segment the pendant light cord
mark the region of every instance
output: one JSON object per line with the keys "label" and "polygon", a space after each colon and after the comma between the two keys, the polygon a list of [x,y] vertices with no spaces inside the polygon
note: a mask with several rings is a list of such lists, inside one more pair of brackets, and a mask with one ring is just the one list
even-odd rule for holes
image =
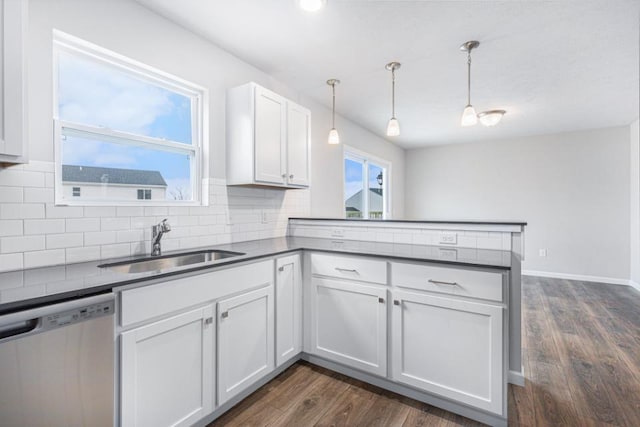
{"label": "pendant light cord", "polygon": [[468,54],[468,59],[467,63],[468,67],[468,99],[467,106],[471,105],[470,100],[471,80],[471,49],[469,49]]}
{"label": "pendant light cord", "polygon": [[392,73],[392,118],[395,118],[395,67],[391,69]]}
{"label": "pendant light cord", "polygon": [[332,128],[335,129],[335,83],[333,83],[332,86],[332,91],[333,95],[332,100]]}

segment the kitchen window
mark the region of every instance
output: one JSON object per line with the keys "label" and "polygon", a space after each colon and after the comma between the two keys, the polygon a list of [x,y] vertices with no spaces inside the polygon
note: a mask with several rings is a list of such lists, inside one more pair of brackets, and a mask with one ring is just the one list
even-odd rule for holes
{"label": "kitchen window", "polygon": [[[205,145],[206,125],[203,112],[207,95],[206,90],[163,72],[63,33],[54,31],[54,106],[56,173],[56,204],[115,204],[198,205],[207,203],[206,190],[201,183],[208,176]],[[80,185],[84,188],[82,199],[75,191]]]}
{"label": "kitchen window", "polygon": [[390,219],[390,200],[389,196],[391,163],[355,149],[345,146],[344,151],[344,210],[346,218],[359,219]]}

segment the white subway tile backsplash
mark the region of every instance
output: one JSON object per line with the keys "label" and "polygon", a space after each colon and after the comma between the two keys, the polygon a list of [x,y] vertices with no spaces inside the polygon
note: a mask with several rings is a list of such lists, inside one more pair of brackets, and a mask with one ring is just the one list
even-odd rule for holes
{"label": "white subway tile backsplash", "polygon": [[66,232],[76,232],[99,231],[100,229],[100,218],[74,218],[72,219],[66,219]]}
{"label": "white subway tile backsplash", "polygon": [[[238,187],[227,187],[225,179],[215,178],[210,180],[209,206],[54,206],[54,166],[52,162],[36,162],[0,169],[0,253],[4,250],[17,251],[0,254],[0,271],[76,262],[133,254],[146,254],[150,253],[151,227],[167,217],[173,229],[163,240],[164,251],[253,239],[283,236],[287,234],[288,217],[309,216],[310,199],[308,190],[289,191]],[[329,230],[316,230],[317,236],[329,238]],[[267,221],[262,223],[263,211]]]}
{"label": "white subway tile backsplash", "polygon": [[49,250],[29,252],[24,253],[24,268],[33,268],[54,265],[61,264],[65,263],[65,249],[56,249],[54,250]]}
{"label": "white subway tile backsplash", "polygon": [[46,236],[46,245],[47,249],[53,249],[74,247],[83,246],[84,242],[82,233],[64,233],[60,234],[50,234]]}
{"label": "white subway tile backsplash", "polygon": [[4,237],[0,238],[0,253],[12,253],[32,251],[42,250],[45,249],[45,237],[40,235],[34,236],[20,236]]}
{"label": "white subway tile backsplash", "polygon": [[23,267],[23,253],[13,253],[11,254],[0,254],[0,272],[15,270],[22,269]]}
{"label": "white subway tile backsplash", "polygon": [[0,237],[13,236],[18,236],[23,234],[23,220],[0,220]]}
{"label": "white subway tile backsplash", "polygon": [[23,203],[23,187],[0,187],[0,203]]}
{"label": "white subway tile backsplash", "polygon": [[30,204],[2,203],[0,206],[0,219],[16,219],[39,218],[45,218],[45,204]]}
{"label": "white subway tile backsplash", "polygon": [[50,234],[59,233],[63,233],[66,231],[65,226],[65,219],[25,219],[24,222],[24,234],[27,235]]}

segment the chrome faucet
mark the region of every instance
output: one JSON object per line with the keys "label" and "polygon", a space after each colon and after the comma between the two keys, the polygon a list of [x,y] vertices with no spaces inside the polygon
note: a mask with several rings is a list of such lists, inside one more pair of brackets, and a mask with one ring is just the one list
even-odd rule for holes
{"label": "chrome faucet", "polygon": [[163,221],[156,225],[152,226],[153,238],[152,242],[153,248],[150,256],[161,256],[161,243],[160,243],[162,236],[166,233],[171,231],[171,227],[166,218]]}

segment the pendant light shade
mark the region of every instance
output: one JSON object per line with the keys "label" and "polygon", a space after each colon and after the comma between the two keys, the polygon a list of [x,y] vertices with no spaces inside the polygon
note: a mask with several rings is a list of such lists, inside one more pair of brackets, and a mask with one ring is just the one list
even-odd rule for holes
{"label": "pendant light shade", "polygon": [[387,130],[386,132],[387,136],[398,136],[400,133],[400,129],[398,120],[395,118],[391,118],[388,123]]}
{"label": "pendant light shade", "polygon": [[478,118],[483,125],[489,127],[494,126],[499,123],[506,112],[505,110],[491,110],[483,112],[478,114]]}
{"label": "pendant light shade", "polygon": [[339,144],[340,142],[339,134],[335,128],[332,128],[329,133],[328,140],[328,144],[335,145]]}
{"label": "pendant light shade", "polygon": [[461,126],[472,126],[477,124],[478,119],[474,108],[471,103],[471,99],[470,95],[471,91],[471,52],[473,49],[478,47],[480,43],[477,41],[468,41],[461,45],[460,48],[462,51],[467,52],[467,99],[467,104],[463,112],[461,119]]}
{"label": "pendant light shade", "polygon": [[475,109],[472,105],[467,105],[464,110],[461,119],[461,126],[472,126],[476,124],[478,120]]}
{"label": "pendant light shade", "polygon": [[399,122],[395,116],[395,70],[399,69],[402,65],[398,62],[391,62],[386,64],[385,68],[391,72],[392,76],[392,114],[387,126],[386,136],[398,136],[400,133],[400,129]]}
{"label": "pendant light shade", "polygon": [[327,84],[332,87],[332,127],[329,133],[328,138],[328,144],[333,145],[340,144],[340,140],[338,132],[335,127],[335,86],[341,82],[337,79],[327,79]]}

